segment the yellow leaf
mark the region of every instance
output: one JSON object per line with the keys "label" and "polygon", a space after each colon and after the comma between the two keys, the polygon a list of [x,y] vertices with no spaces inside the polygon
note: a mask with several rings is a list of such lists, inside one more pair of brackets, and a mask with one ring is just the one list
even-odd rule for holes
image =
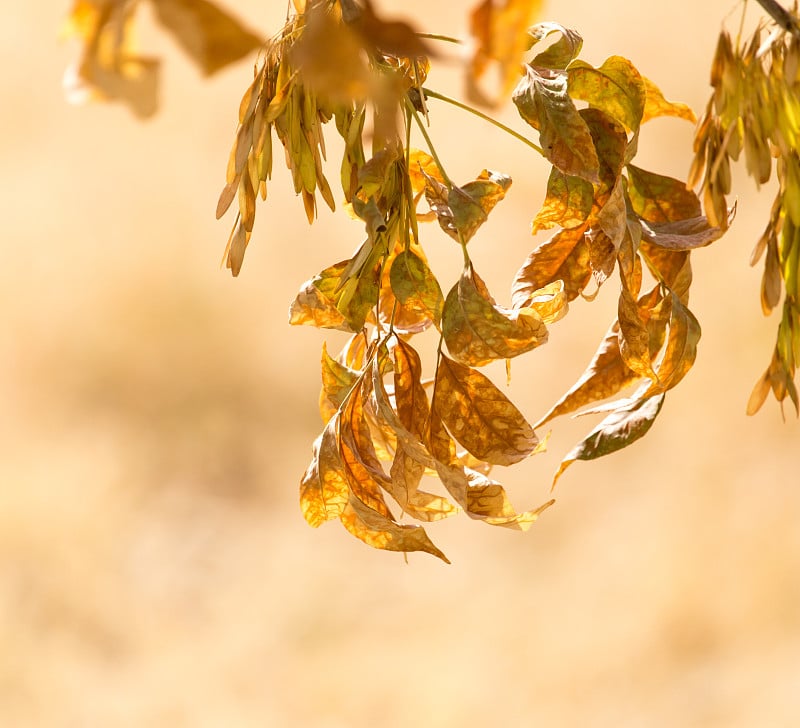
{"label": "yellow leaf", "polygon": [[654,118],[662,116],[671,116],[680,118],[693,123],[697,122],[696,116],[690,107],[685,104],[667,101],[664,97],[659,89],[652,81],[645,77],[642,77],[646,91],[646,99],[642,119],[642,123]]}
{"label": "yellow leaf", "polygon": [[339,419],[337,415],[331,419],[321,435],[314,443],[312,460],[301,482],[300,493],[301,510],[307,522],[316,528],[326,521],[340,517],[347,502],[349,490],[343,464],[339,455],[337,442],[338,436],[337,432]]}

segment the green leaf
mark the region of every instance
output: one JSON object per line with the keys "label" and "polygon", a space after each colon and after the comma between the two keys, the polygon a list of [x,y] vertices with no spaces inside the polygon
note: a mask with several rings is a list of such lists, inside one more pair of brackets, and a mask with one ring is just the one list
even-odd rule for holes
{"label": "green leaf", "polygon": [[664,395],[660,394],[646,399],[638,399],[631,403],[627,403],[609,414],[585,439],[569,452],[562,461],[553,481],[553,487],[568,466],[577,460],[592,460],[617,451],[626,447],[642,437],[649,431],[663,404]]}
{"label": "green leaf", "polygon": [[640,74],[628,60],[620,56],[610,56],[598,69],[581,60],[574,60],[567,69],[569,94],[574,98],[580,99],[588,103],[590,107],[599,109],[631,131],[637,131],[642,120],[646,98],[646,87]]}
{"label": "green leaf", "polygon": [[444,304],[444,299],[438,281],[424,260],[411,250],[400,251],[392,263],[390,271],[390,282],[392,291],[399,302],[431,320],[438,327],[440,323]]}

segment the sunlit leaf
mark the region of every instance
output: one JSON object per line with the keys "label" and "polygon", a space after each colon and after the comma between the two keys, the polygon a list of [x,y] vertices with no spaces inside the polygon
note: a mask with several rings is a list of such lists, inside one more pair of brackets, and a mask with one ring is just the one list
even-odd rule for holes
{"label": "sunlit leaf", "polygon": [[633,210],[648,223],[665,223],[699,217],[701,213],[701,204],[696,194],[687,188],[685,183],[670,177],[653,173],[630,164],[627,166],[628,178],[628,194]]}
{"label": "sunlit leaf", "polygon": [[689,106],[685,104],[667,101],[664,97],[659,89],[652,81],[645,77],[642,77],[646,91],[646,99],[642,119],[642,123],[654,118],[662,116],[671,116],[680,118],[693,123],[697,122],[696,116]]}
{"label": "sunlit leaf", "polygon": [[289,323],[293,325],[310,325],[320,328],[329,328],[349,331],[353,330],[347,322],[344,315],[336,308],[336,292],[340,284],[342,273],[346,268],[350,261],[344,261],[326,269],[303,285],[290,307],[289,316]]}
{"label": "sunlit leaf", "polygon": [[477,178],[461,187],[454,187],[450,189],[432,177],[427,178],[425,193],[429,205],[436,214],[439,224],[444,231],[457,242],[467,243],[487,219],[490,212],[504,196],[511,184],[511,179],[500,173],[483,170]]}
{"label": "sunlit leaf", "polygon": [[475,457],[495,465],[509,465],[522,460],[532,453],[538,442],[534,431],[519,411],[491,381],[478,371],[457,362],[442,354],[440,358],[431,408],[433,417],[439,417],[451,435]]}
{"label": "sunlit leaf", "polygon": [[562,461],[553,481],[553,486],[569,465],[578,460],[592,460],[617,451],[631,444],[642,437],[649,431],[663,404],[664,395],[660,394],[643,400],[638,399],[621,407],[610,414],[580,443],[568,453]]}
{"label": "sunlit leaf", "polygon": [[349,488],[337,445],[339,417],[335,415],[327,424],[322,434],[314,443],[312,461],[301,482],[300,491],[301,510],[307,522],[314,527],[320,526],[323,522],[337,518],[341,515],[348,500]]}
{"label": "sunlit leaf", "polygon": [[359,377],[359,373],[329,355],[325,344],[323,342],[321,367],[322,389],[320,395],[320,412],[324,422],[328,422],[333,415],[339,408]]}
{"label": "sunlit leaf", "polygon": [[440,321],[444,304],[444,298],[438,282],[425,261],[418,255],[410,250],[400,252],[395,258],[390,268],[390,283],[393,294],[402,305],[408,307],[430,320],[433,324],[438,326]]}
{"label": "sunlit leaf", "polygon": [[205,75],[210,75],[250,53],[263,45],[264,40],[256,34],[251,32],[226,12],[207,0],[155,0],[153,4],[156,18],[172,35]]}
{"label": "sunlit leaf", "polygon": [[654,380],[656,376],[652,364],[650,350],[650,336],[646,323],[641,316],[637,302],[627,285],[623,284],[621,288],[618,304],[618,314],[620,345],[620,350],[623,360],[629,368],[635,372],[638,376]]}
{"label": "sunlit leaf", "polygon": [[575,228],[585,223],[592,209],[594,191],[591,183],[580,177],[566,175],[555,167],[552,166],[548,182],[546,197],[542,206],[532,223],[533,232],[558,226],[565,228]]}
{"label": "sunlit leaf", "polygon": [[533,308],[505,309],[497,305],[482,280],[469,264],[446,299],[442,321],[442,332],[449,351],[453,357],[462,363],[472,366],[481,366],[497,359],[508,359],[526,352],[546,342],[548,334],[545,324]]}
{"label": "sunlit leaf", "polygon": [[557,280],[563,280],[565,297],[570,301],[576,298],[591,280],[591,270],[589,260],[589,247],[584,234],[587,227],[582,227],[560,231],[547,241],[538,246],[528,257],[516,274],[512,287],[512,303],[514,307],[523,306],[532,293]]}
{"label": "sunlit leaf", "polygon": [[535,25],[528,30],[529,42],[529,48],[557,32],[561,37],[550,45],[546,50],[537,54],[531,61],[529,65],[555,69],[564,69],[579,55],[583,42],[581,37],[575,30],[567,28],[555,22],[543,22]]}
{"label": "sunlit leaf", "polygon": [[567,69],[568,76],[569,92],[572,98],[583,100],[593,107],[601,110],[631,131],[637,130],[641,122],[645,106],[646,88],[642,78],[631,62],[620,56],[610,56],[598,69],[581,60],[574,60]]}
{"label": "sunlit leaf", "polygon": [[421,526],[401,525],[366,505],[351,495],[340,517],[341,522],[350,533],[368,545],[374,548],[392,551],[407,552],[422,551],[433,555],[449,564],[449,559],[431,541]]}
{"label": "sunlit leaf", "polygon": [[580,177],[592,182],[597,182],[599,162],[593,141],[586,123],[578,112],[567,90],[567,72],[534,67],[525,65],[525,75],[515,88],[512,98],[522,118],[539,132],[541,146],[547,159],[565,174]]}
{"label": "sunlit leaf", "polygon": [[708,245],[723,236],[726,230],[719,227],[711,226],[708,219],[705,216],[665,223],[642,223],[642,238],[663,248],[677,251],[684,250],[690,250]]}
{"label": "sunlit leaf", "polygon": [[618,177],[607,199],[597,214],[597,226],[605,233],[615,253],[619,248],[628,230],[627,221],[627,209],[622,181],[622,177]]}

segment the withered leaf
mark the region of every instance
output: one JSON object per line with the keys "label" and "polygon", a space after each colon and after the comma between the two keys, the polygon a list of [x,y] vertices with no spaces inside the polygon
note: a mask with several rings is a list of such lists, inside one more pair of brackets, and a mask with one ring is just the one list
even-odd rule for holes
{"label": "withered leaf", "polygon": [[667,101],[657,86],[649,79],[643,76],[642,79],[644,83],[646,91],[646,99],[641,123],[660,116],[671,116],[681,118],[692,123],[697,123],[696,116],[689,106],[685,104]]}
{"label": "withered leaf", "polygon": [[577,57],[582,47],[582,39],[578,32],[554,22],[541,22],[528,29],[529,48],[555,33],[559,33],[561,37],[549,46],[545,51],[541,52],[534,57],[529,65],[554,69],[564,69]]}
{"label": "withered leaf", "polygon": [[546,326],[534,308],[505,309],[497,305],[482,280],[469,263],[464,269],[458,283],[452,289],[445,302],[442,323],[443,337],[452,356],[462,363],[472,366],[481,366],[497,359],[509,359],[526,352],[546,342],[548,335]]}
{"label": "withered leaf", "polygon": [[196,63],[205,75],[211,75],[221,69],[260,47],[264,44],[264,39],[249,30],[227,13],[207,0],[157,0],[153,3],[157,20],[170,32],[190,58]]}
{"label": "withered leaf", "polygon": [[591,183],[580,177],[566,175],[555,167],[552,166],[548,182],[545,201],[533,221],[532,228],[534,233],[542,229],[547,229],[557,226],[565,228],[573,228],[583,225],[587,220],[592,209],[594,191]]}
{"label": "withered leaf", "polygon": [[516,274],[512,287],[512,305],[516,307],[524,305],[532,293],[557,280],[563,280],[564,292],[568,301],[575,299],[583,290],[591,279],[591,270],[589,260],[589,247],[585,237],[586,225],[576,228],[559,231],[547,241],[538,246],[528,257]]}
{"label": "withered leaf", "polygon": [[699,217],[702,211],[700,201],[696,194],[687,188],[685,183],[670,177],[650,172],[630,164],[627,166],[628,178],[628,193],[632,208],[640,217],[649,223],[665,223]]}
{"label": "withered leaf", "polygon": [[642,77],[629,60],[619,56],[610,56],[598,69],[581,60],[574,60],[567,69],[569,94],[574,98],[583,100],[593,107],[601,110],[631,131],[637,131],[642,119],[646,100],[646,88]]}
{"label": "withered leaf", "polygon": [[649,431],[663,404],[664,395],[660,394],[646,399],[638,399],[631,403],[627,403],[611,413],[599,423],[585,439],[571,450],[562,461],[553,481],[553,487],[566,468],[577,460],[592,460],[617,451],[631,444],[642,437]]}
{"label": "withered leaf", "polygon": [[525,74],[513,92],[512,99],[523,119],[539,132],[541,145],[547,159],[565,174],[581,177],[591,182],[598,182],[599,159],[586,123],[578,112],[567,90],[567,72],[534,67],[526,65]]}
{"label": "withered leaf", "polygon": [[304,283],[292,304],[289,313],[289,324],[294,325],[310,325],[320,328],[328,328],[349,331],[353,331],[342,312],[337,309],[336,302],[336,293],[341,281],[341,276],[350,261],[343,261],[324,270],[318,275]]}
{"label": "withered leaf", "polygon": [[626,365],[640,377],[657,380],[652,364],[650,350],[650,335],[646,323],[641,316],[637,302],[627,285],[623,281],[618,302],[619,341],[621,356]]}
{"label": "withered leaf", "polygon": [[440,358],[431,408],[431,419],[439,418],[453,437],[476,458],[497,465],[509,465],[522,460],[532,453],[538,442],[534,431],[519,411],[488,378],[476,370],[461,364],[443,354]]}
{"label": "withered leaf", "polygon": [[487,219],[490,212],[504,196],[511,184],[511,179],[501,173],[483,170],[477,178],[461,187],[448,188],[433,177],[426,177],[425,195],[429,205],[436,215],[442,229],[457,242],[467,243]]}
{"label": "withered leaf", "polygon": [[593,231],[588,237],[590,257],[590,266],[598,288],[605,282],[612,273],[616,264],[617,250],[613,242],[606,233],[601,230]]}
{"label": "withered leaf", "polygon": [[697,352],[697,347],[701,334],[700,324],[692,313],[673,292],[667,345],[663,358],[658,368],[658,381],[654,382],[641,397],[645,398],[665,392],[678,384],[693,365]]}
{"label": "withered leaf", "polygon": [[324,422],[328,422],[333,415],[340,407],[359,377],[359,373],[329,355],[325,343],[323,343],[322,352],[321,370],[322,388],[320,395],[320,412]]}
{"label": "withered leaf", "polygon": [[390,270],[390,283],[393,294],[402,305],[410,308],[427,318],[436,326],[440,324],[444,303],[444,299],[438,281],[424,260],[412,250],[404,250],[397,255],[392,263]]}
{"label": "withered leaf", "polygon": [[450,563],[444,553],[435,546],[421,526],[401,525],[372,509],[351,495],[340,517],[341,522],[350,533],[368,545],[378,549],[403,552],[421,551],[434,555],[446,563]]}
{"label": "withered leaf", "polygon": [[708,245],[724,235],[725,229],[710,225],[708,219],[703,215],[693,218],[664,223],[650,223],[642,222],[642,235],[643,239],[664,248],[677,251],[684,250],[690,250]]}
{"label": "withered leaf", "polygon": [[619,249],[628,230],[627,223],[627,209],[622,181],[622,177],[618,177],[607,199],[597,214],[597,226],[605,233],[615,252]]}
{"label": "withered leaf", "polygon": [[316,528],[326,521],[337,518],[342,514],[348,499],[349,488],[338,448],[338,428],[339,418],[336,414],[327,424],[322,434],[314,443],[312,460],[301,482],[300,491],[300,503],[302,512],[308,524]]}

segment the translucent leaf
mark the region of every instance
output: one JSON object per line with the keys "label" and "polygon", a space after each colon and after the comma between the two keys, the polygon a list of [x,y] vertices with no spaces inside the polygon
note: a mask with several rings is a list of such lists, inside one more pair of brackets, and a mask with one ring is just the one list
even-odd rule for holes
{"label": "translucent leaf", "polygon": [[586,123],[578,112],[568,93],[566,72],[533,67],[527,64],[524,75],[515,89],[512,98],[522,118],[539,132],[541,146],[547,159],[565,174],[580,177],[592,182],[597,182],[599,162],[593,141]]}
{"label": "translucent leaf", "polygon": [[640,314],[637,302],[627,285],[623,283],[618,302],[618,314],[620,345],[620,352],[626,365],[639,376],[653,380],[657,378],[652,366],[650,351],[650,336],[646,323]]}
{"label": "translucent leaf", "polygon": [[509,465],[522,460],[532,453],[538,442],[534,431],[519,411],[492,382],[478,371],[457,362],[442,354],[440,358],[431,408],[431,418],[439,418],[452,436],[475,457],[495,465]]}
{"label": "translucent leaf", "polygon": [[568,453],[562,461],[553,481],[554,486],[567,467],[577,460],[592,460],[617,451],[631,444],[642,437],[649,431],[663,404],[664,394],[644,399],[638,399],[621,407],[610,414],[580,443]]}
{"label": "translucent leaf", "polygon": [[341,522],[350,533],[371,547],[390,551],[409,552],[420,551],[432,554],[446,563],[450,563],[446,556],[431,541],[421,526],[401,525],[365,505],[355,497],[351,496],[340,517]]}
{"label": "translucent leaf", "polygon": [[424,260],[410,249],[399,253],[391,264],[390,273],[390,281],[392,292],[401,304],[414,310],[438,326],[441,320],[444,300],[438,281]]}
{"label": "translucent leaf", "polygon": [[645,77],[642,77],[646,91],[646,97],[643,115],[641,124],[653,118],[664,116],[671,116],[680,118],[693,123],[697,122],[696,116],[689,106],[681,103],[671,102],[666,100],[659,89],[652,81]]}
{"label": "translucent leaf", "polygon": [[557,280],[563,280],[565,298],[570,301],[576,298],[591,280],[591,271],[589,263],[589,247],[584,234],[587,227],[583,227],[559,231],[549,240],[538,246],[528,257],[516,274],[512,287],[512,306],[517,307],[523,305],[530,297],[532,293]]}
{"label": "translucent leaf", "polygon": [[582,47],[582,38],[575,30],[569,29],[555,22],[543,22],[535,25],[528,30],[529,42],[529,48],[555,33],[559,33],[561,37],[550,45],[546,50],[536,55],[529,65],[555,69],[564,69],[577,57]]}
{"label": "translucent leaf", "polygon": [[697,347],[701,334],[701,329],[699,323],[692,313],[680,300],[676,295],[672,293],[672,304],[667,345],[663,358],[658,368],[658,381],[653,383],[645,393],[644,398],[665,392],[677,385],[683,378],[692,366],[695,360],[697,352]]}
{"label": "translucent leaf", "polygon": [[566,175],[555,167],[552,166],[548,182],[546,197],[542,206],[532,223],[533,232],[558,226],[565,228],[574,228],[583,225],[586,221],[592,209],[594,191],[591,183],[580,177]]}
{"label": "translucent leaf", "polygon": [[324,422],[328,422],[333,415],[340,407],[348,394],[358,379],[359,373],[329,355],[325,344],[323,342],[321,367],[322,389],[320,395],[320,412]]}
{"label": "translucent leaf", "polygon": [[153,3],[157,19],[172,35],[205,75],[210,75],[250,53],[263,45],[264,40],[249,30],[223,10],[207,0],[157,0]]}
{"label": "translucent leaf", "polygon": [[665,223],[699,217],[701,213],[701,202],[695,193],[687,188],[685,183],[670,177],[653,173],[630,164],[627,166],[628,178],[628,194],[633,210],[648,223]]}
{"label": "translucent leaf", "polygon": [[601,110],[620,123],[628,130],[635,131],[639,128],[643,115],[646,97],[646,88],[642,78],[631,62],[620,56],[610,56],[598,69],[581,60],[574,60],[567,69],[569,94],[574,98],[583,100],[593,107]]}
{"label": "translucent leaf", "polygon": [[326,269],[303,285],[291,305],[289,313],[289,323],[293,325],[310,325],[320,328],[329,328],[347,331],[353,331],[342,313],[336,307],[336,293],[341,281],[341,275],[350,261],[344,261]]}
{"label": "translucent leaf", "polygon": [[597,225],[605,234],[609,240],[615,252],[619,249],[628,230],[627,221],[627,209],[622,181],[622,177],[618,177],[607,199],[597,214]]}
{"label": "translucent leaf", "polygon": [[300,503],[302,512],[308,524],[316,528],[326,521],[338,518],[342,513],[347,502],[349,490],[344,468],[338,451],[337,434],[339,418],[337,414],[329,421],[322,434],[314,443],[312,460],[301,482],[300,491]]}
{"label": "translucent leaf", "polygon": [[446,299],[442,321],[442,332],[449,351],[459,362],[472,366],[481,366],[494,360],[512,358],[528,351],[546,342],[548,334],[545,324],[533,308],[505,309],[496,305],[484,283],[469,264]]}
{"label": "translucent leaf", "polygon": [[500,173],[483,170],[477,178],[461,187],[454,187],[450,189],[432,177],[428,177],[425,193],[429,205],[436,215],[441,228],[457,242],[467,243],[487,219],[490,212],[504,196],[511,183],[511,179]]}

